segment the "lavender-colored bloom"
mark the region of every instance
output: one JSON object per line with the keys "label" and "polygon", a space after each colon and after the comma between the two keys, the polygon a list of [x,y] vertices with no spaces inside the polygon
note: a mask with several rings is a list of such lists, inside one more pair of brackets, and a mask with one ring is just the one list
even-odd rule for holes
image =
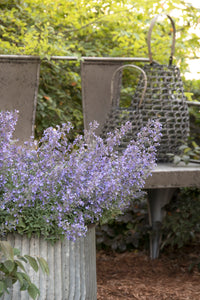
{"label": "lavender-colored bloom", "polygon": [[97,222],[106,212],[114,209],[122,210],[126,207],[130,200],[136,197],[138,192],[144,187],[145,180],[150,174],[155,165],[156,155],[156,148],[160,138],[161,124],[156,121],[149,121],[146,127],[139,132],[136,140],[131,141],[129,145],[122,152],[118,152],[117,147],[122,139],[132,127],[129,121],[121,129],[109,134],[104,142],[100,137],[95,135],[95,130],[99,124],[95,122],[90,125],[90,129],[84,132],[84,136],[79,135],[71,144],[66,136],[71,129],[71,124],[66,124],[45,130],[42,138],[39,142],[32,140],[18,147],[11,138],[16,124],[17,112],[0,112],[0,168],[0,209],[3,214],[8,216],[13,221],[8,224],[7,218],[1,219],[1,226],[15,229],[19,228],[21,222],[35,213],[34,218],[34,227],[43,222],[47,228],[54,227],[72,240],[85,234],[88,224]]}

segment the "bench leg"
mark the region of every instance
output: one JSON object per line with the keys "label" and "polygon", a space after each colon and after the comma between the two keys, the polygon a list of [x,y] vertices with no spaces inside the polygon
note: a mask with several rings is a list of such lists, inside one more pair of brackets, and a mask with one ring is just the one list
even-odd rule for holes
{"label": "bench leg", "polygon": [[171,199],[174,193],[177,189],[175,188],[161,188],[157,189],[147,189],[148,199],[149,221],[150,224],[152,228],[153,233],[150,238],[150,255],[151,259],[155,259],[159,257],[159,251],[161,239],[161,227],[163,219],[165,215],[165,212],[163,208]]}

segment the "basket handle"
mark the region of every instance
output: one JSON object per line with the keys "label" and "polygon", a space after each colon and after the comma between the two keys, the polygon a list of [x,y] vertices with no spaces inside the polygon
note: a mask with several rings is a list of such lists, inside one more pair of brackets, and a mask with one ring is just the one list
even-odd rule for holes
{"label": "basket handle", "polygon": [[147,88],[147,77],[145,72],[144,71],[144,70],[137,66],[132,64],[126,64],[128,65],[124,65],[117,68],[114,72],[112,76],[111,83],[111,102],[113,106],[116,106],[120,104],[116,102],[118,101],[113,97],[114,93],[114,83],[116,74],[121,70],[127,67],[131,67],[136,69],[140,71],[141,71],[142,74],[144,78],[144,88],[142,92],[141,98],[139,103],[139,107],[140,107],[144,98],[145,93]]}
{"label": "basket handle", "polygon": [[[159,16],[163,15],[164,14],[159,14],[154,17],[154,18],[151,22],[150,27],[149,29],[147,38],[148,52],[150,63],[151,65],[153,61],[151,49],[151,36],[153,28]],[[175,45],[176,31],[175,24],[173,20],[170,15],[166,15],[169,19],[172,25],[173,31],[172,43],[171,48],[171,52],[169,60],[169,66],[171,66],[173,61],[173,57],[175,50]]]}

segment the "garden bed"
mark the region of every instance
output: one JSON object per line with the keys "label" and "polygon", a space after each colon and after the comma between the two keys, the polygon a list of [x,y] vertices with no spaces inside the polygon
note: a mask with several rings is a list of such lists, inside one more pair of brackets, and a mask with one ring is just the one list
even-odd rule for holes
{"label": "garden bed", "polygon": [[188,246],[176,251],[166,251],[160,255],[160,258],[156,260],[150,260],[147,252],[131,252],[119,253],[103,251],[102,250],[97,252],[97,272],[98,300],[153,300],[188,300],[200,300],[200,273],[195,266],[190,273],[188,269],[190,264],[200,258],[200,245],[196,245]]}

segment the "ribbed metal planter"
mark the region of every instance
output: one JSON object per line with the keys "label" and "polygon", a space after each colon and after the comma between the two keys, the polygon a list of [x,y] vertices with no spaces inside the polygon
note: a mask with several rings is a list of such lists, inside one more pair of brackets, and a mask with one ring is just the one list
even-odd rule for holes
{"label": "ribbed metal planter", "polygon": [[[39,300],[96,300],[96,255],[95,232],[95,226],[90,226],[85,238],[79,238],[75,243],[67,240],[63,242],[58,242],[53,246],[45,241],[41,238],[33,238],[29,239],[19,235],[9,235],[8,240],[14,247],[20,249],[21,254],[28,254],[32,256],[39,256],[44,258],[48,263],[50,271],[50,275],[48,276],[43,274],[42,271],[36,273],[29,268],[27,270],[34,284],[39,288],[40,292]],[[31,300],[26,291],[20,292],[18,283],[16,283],[11,291],[9,295],[5,295],[1,300]]]}

